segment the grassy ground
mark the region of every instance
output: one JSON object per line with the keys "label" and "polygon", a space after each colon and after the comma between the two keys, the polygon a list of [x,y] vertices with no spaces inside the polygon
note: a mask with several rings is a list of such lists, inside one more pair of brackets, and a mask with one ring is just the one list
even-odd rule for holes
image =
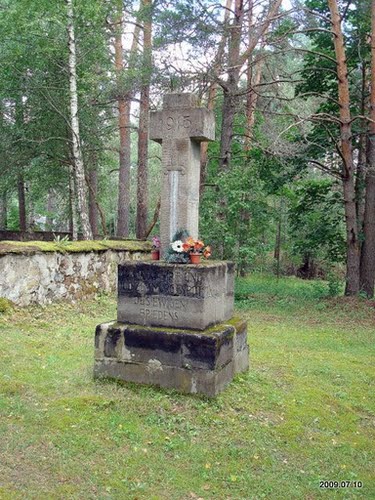
{"label": "grassy ground", "polygon": [[[211,400],[151,388],[94,381],[92,377],[94,325],[115,317],[115,301],[106,297],[84,303],[18,310],[0,315],[0,499],[259,499],[375,498],[374,461],[375,424],[374,413],[374,344],[375,329],[374,306],[363,301],[318,298],[325,294],[323,284],[305,283],[294,279],[279,280],[254,277],[237,283],[238,310],[249,320],[249,340],[251,348],[251,368],[249,373],[239,376],[221,396]],[[362,481],[364,487],[329,490],[319,489],[319,480]]]}

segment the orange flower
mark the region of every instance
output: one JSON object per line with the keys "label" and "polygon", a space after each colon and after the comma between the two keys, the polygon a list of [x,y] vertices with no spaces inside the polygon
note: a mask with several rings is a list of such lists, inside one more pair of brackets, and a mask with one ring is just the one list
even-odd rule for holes
{"label": "orange flower", "polygon": [[203,254],[204,258],[209,258],[211,255],[211,248],[212,247],[208,246],[204,249]]}
{"label": "orange flower", "polygon": [[183,243],[182,247],[184,252],[189,252],[191,249],[191,245],[186,242],[184,243]]}
{"label": "orange flower", "polygon": [[196,240],[194,243],[194,249],[196,250],[200,250],[204,247],[204,243],[200,240]]}
{"label": "orange flower", "polygon": [[194,246],[195,242],[195,241],[192,237],[188,237],[185,241],[185,244],[189,246],[190,247]]}

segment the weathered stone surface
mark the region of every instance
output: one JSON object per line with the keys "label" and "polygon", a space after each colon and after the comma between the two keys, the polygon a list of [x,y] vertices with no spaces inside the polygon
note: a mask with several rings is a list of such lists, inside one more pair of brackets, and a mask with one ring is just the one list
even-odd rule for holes
{"label": "weathered stone surface", "polygon": [[163,104],[163,110],[151,113],[150,118],[150,139],[162,144],[162,155],[163,175],[160,216],[161,250],[162,255],[167,248],[177,229],[186,228],[192,237],[198,238],[199,200],[200,168],[200,142],[215,139],[215,125],[213,112],[206,109],[197,107],[197,98],[192,94],[169,94],[164,97]]}
{"label": "weathered stone surface", "polygon": [[203,332],[179,329],[147,328],[143,326],[114,322],[98,325],[95,337],[95,356],[94,375],[139,383],[156,385],[167,388],[173,388],[183,392],[204,394],[208,396],[215,396],[230,382],[236,373],[246,370],[248,366],[248,352],[246,340],[246,322],[239,320],[233,320],[228,324],[224,323],[208,329]]}
{"label": "weathered stone surface", "polygon": [[0,296],[8,299],[20,306],[27,306],[31,304],[48,304],[55,301],[66,300],[70,301],[77,300],[100,291],[112,291],[117,289],[118,264],[133,260],[146,259],[149,253],[109,250],[100,252],[70,253],[36,253],[32,255],[12,254],[0,255]]}
{"label": "weathered stone surface", "polygon": [[151,326],[165,326],[179,328],[186,328],[203,330],[209,326],[229,319],[233,315],[234,299],[233,292],[234,264],[229,262],[212,262],[194,266],[174,264],[163,262],[128,262],[119,266],[118,290],[118,321]]}

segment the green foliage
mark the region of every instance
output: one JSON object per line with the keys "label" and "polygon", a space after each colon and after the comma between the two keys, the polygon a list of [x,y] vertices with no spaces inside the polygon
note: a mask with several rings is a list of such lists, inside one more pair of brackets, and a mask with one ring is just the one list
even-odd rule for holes
{"label": "green foliage", "polygon": [[313,281],[307,282],[298,278],[290,277],[276,279],[273,275],[256,274],[252,273],[250,278],[237,278],[235,288],[235,297],[241,309],[246,308],[248,304],[257,301],[262,301],[276,303],[280,305],[292,305],[297,306],[300,301],[308,303],[330,296],[328,283],[325,281]]}
{"label": "green foliage", "polygon": [[334,272],[331,270],[328,274],[327,278],[328,282],[328,296],[333,297],[335,297],[341,294],[343,290],[343,283],[339,276]]}
{"label": "green foliage", "polygon": [[[0,25],[0,108],[0,139],[6,153],[0,160],[0,191],[6,190],[10,207],[16,194],[18,176],[22,174],[27,189],[27,211],[40,215],[46,214],[46,198],[52,190],[56,199],[56,207],[51,214],[57,226],[61,229],[67,222],[69,215],[68,167],[70,163],[71,134],[68,126],[69,108],[68,104],[69,84],[66,68],[68,59],[68,53],[66,29],[67,18],[65,2],[15,0],[1,10]],[[95,0],[88,2],[76,0],[74,4],[77,41],[79,108],[83,149],[86,164],[90,166],[95,163],[98,169],[104,156],[104,141],[108,141],[111,131],[108,125],[109,111],[100,103],[106,99],[108,92],[109,70],[111,63],[108,53],[109,34],[104,21],[110,13],[111,8],[108,3]],[[18,226],[11,216],[8,226],[10,229]]]}
{"label": "green foliage", "polygon": [[59,235],[54,235],[54,242],[56,245],[64,247],[65,246],[69,245],[69,236],[67,235],[63,237],[62,237]]}
{"label": "green foliage", "polygon": [[343,224],[343,210],[340,190],[331,180],[310,179],[299,183],[290,193],[291,203],[289,214],[290,230],[292,234],[292,251],[301,257],[308,255],[312,258],[326,260],[332,262],[338,262],[343,261],[345,253],[345,236]]}
{"label": "green foliage", "polygon": [[[317,112],[335,116],[339,115],[338,87],[334,49],[328,4],[326,0],[306,0],[306,7],[318,15],[307,15],[306,22],[309,29],[308,36],[311,42],[311,52],[304,56],[304,68],[301,73],[302,81],[296,88],[296,94],[307,96],[310,92],[320,96]],[[370,45],[367,40],[370,32],[371,9],[370,0],[362,0],[355,3],[355,8],[345,8],[351,5],[345,2],[338,2],[340,11],[342,15],[346,12],[342,22],[345,39],[346,60],[350,87],[350,107],[353,115],[361,114],[362,100],[367,97],[362,95],[362,67],[368,67],[370,62]],[[335,152],[334,142],[338,140],[339,130],[336,122],[326,120],[323,127],[320,122],[314,126],[309,136],[310,141],[309,154],[316,157],[324,155],[324,147],[328,150]],[[355,147],[355,137],[366,131],[366,125],[357,120],[352,123],[354,137],[352,142]]]}
{"label": "green foliage", "polygon": [[216,173],[217,165],[212,165],[207,181],[208,185],[204,193],[201,208],[201,233],[204,240],[210,243],[214,257],[235,260],[242,272],[250,268],[256,256],[268,251],[267,236],[272,224],[272,209],[263,191],[264,183],[259,179],[254,161],[246,163],[236,163],[228,172]]}

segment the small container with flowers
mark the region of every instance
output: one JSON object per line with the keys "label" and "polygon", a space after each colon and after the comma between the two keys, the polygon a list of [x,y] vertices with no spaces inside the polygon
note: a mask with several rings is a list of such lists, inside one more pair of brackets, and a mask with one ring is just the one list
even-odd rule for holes
{"label": "small container with flowers", "polygon": [[154,260],[160,260],[160,243],[161,245],[160,238],[157,236],[153,236],[152,238],[152,242],[151,259]]}
{"label": "small container with flowers", "polygon": [[166,253],[165,258],[167,262],[178,263],[184,263],[199,264],[202,257],[208,259],[211,255],[211,248],[205,245],[201,240],[192,238],[186,230],[177,231]]}

